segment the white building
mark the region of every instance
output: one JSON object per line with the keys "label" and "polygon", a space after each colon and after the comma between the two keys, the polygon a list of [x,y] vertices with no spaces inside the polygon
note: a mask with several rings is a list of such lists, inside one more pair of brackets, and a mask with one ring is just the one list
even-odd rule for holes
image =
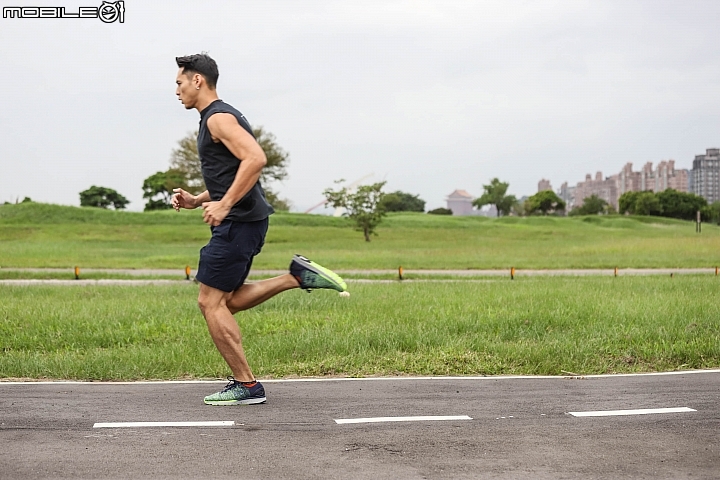
{"label": "white building", "polygon": [[456,190],[446,197],[447,206],[453,213],[453,215],[463,216],[464,215],[473,215],[474,213],[472,204],[474,197],[465,190]]}

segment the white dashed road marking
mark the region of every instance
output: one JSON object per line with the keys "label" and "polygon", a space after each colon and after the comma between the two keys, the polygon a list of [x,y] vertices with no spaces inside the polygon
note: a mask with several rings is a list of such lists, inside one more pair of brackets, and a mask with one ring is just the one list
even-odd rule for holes
{"label": "white dashed road marking", "polygon": [[675,407],[673,408],[640,409],[626,410],[589,411],[585,412],[567,412],[571,415],[578,417],[592,417],[615,416],[638,415],[670,413],[696,412],[696,410],[686,407]]}
{"label": "white dashed road marking", "polygon": [[343,419],[335,419],[336,424],[376,423],[391,422],[425,421],[459,420],[472,420],[472,418],[466,415],[462,415],[460,416],[417,416],[395,417],[383,417],[365,418]]}
{"label": "white dashed road marking", "polygon": [[235,421],[187,421],[185,422],[128,422],[106,423],[95,423],[92,428],[129,428],[152,427],[206,427],[229,426],[235,426]]}

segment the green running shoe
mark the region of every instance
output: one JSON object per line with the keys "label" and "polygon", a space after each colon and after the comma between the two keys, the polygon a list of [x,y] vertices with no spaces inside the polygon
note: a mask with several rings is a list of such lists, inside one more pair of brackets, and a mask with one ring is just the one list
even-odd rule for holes
{"label": "green running shoe", "polygon": [[347,291],[347,285],[342,278],[332,271],[312,261],[305,257],[296,254],[293,258],[289,267],[290,272],[298,281],[301,289],[307,290],[309,292],[313,289],[332,289],[341,292]]}
{"label": "green running shoe", "polygon": [[266,399],[264,388],[260,382],[256,382],[253,386],[247,387],[230,376],[228,378],[229,382],[222,391],[215,393],[204,398],[204,403],[210,405],[246,405],[264,403]]}

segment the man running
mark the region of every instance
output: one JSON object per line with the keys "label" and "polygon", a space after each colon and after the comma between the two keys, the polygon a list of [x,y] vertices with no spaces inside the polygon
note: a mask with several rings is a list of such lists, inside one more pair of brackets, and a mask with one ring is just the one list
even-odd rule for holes
{"label": "man running", "polygon": [[266,162],[265,154],[253,135],[251,126],[242,113],[218,98],[216,85],[219,74],[216,62],[205,53],[177,58],[176,95],[186,109],[195,109],[201,114],[197,145],[203,176],[207,190],[196,196],[178,188],[173,191],[172,204],[176,210],[203,207],[203,221],[210,225],[212,234],[209,243],[201,249],[197,278],[200,285],[198,303],[216,347],[230,368],[233,376],[222,391],[205,397],[204,402],[211,405],[253,404],[266,402],[264,387],[254,377],[243,350],[240,329],[232,314],[253,307],[286,290],[297,288],[307,289],[328,288],[343,292],[347,289],[346,283],[335,273],[299,255],[295,255],[291,261],[288,274],[245,285],[254,257],[261,251],[268,227],[268,218],[274,211],[267,201],[259,179]]}

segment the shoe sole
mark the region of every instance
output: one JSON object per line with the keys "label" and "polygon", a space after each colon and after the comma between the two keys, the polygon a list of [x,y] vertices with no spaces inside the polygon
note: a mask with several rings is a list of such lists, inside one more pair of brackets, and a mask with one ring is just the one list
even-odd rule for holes
{"label": "shoe sole", "polygon": [[204,403],[207,405],[221,406],[232,405],[248,405],[266,403],[266,397],[261,397],[259,398],[253,398],[241,400],[212,401],[204,400]]}
{"label": "shoe sole", "polygon": [[311,261],[306,261],[302,256],[295,256],[293,260],[301,264],[305,268],[319,275],[338,286],[341,292],[347,291],[347,285],[341,277],[334,272]]}

